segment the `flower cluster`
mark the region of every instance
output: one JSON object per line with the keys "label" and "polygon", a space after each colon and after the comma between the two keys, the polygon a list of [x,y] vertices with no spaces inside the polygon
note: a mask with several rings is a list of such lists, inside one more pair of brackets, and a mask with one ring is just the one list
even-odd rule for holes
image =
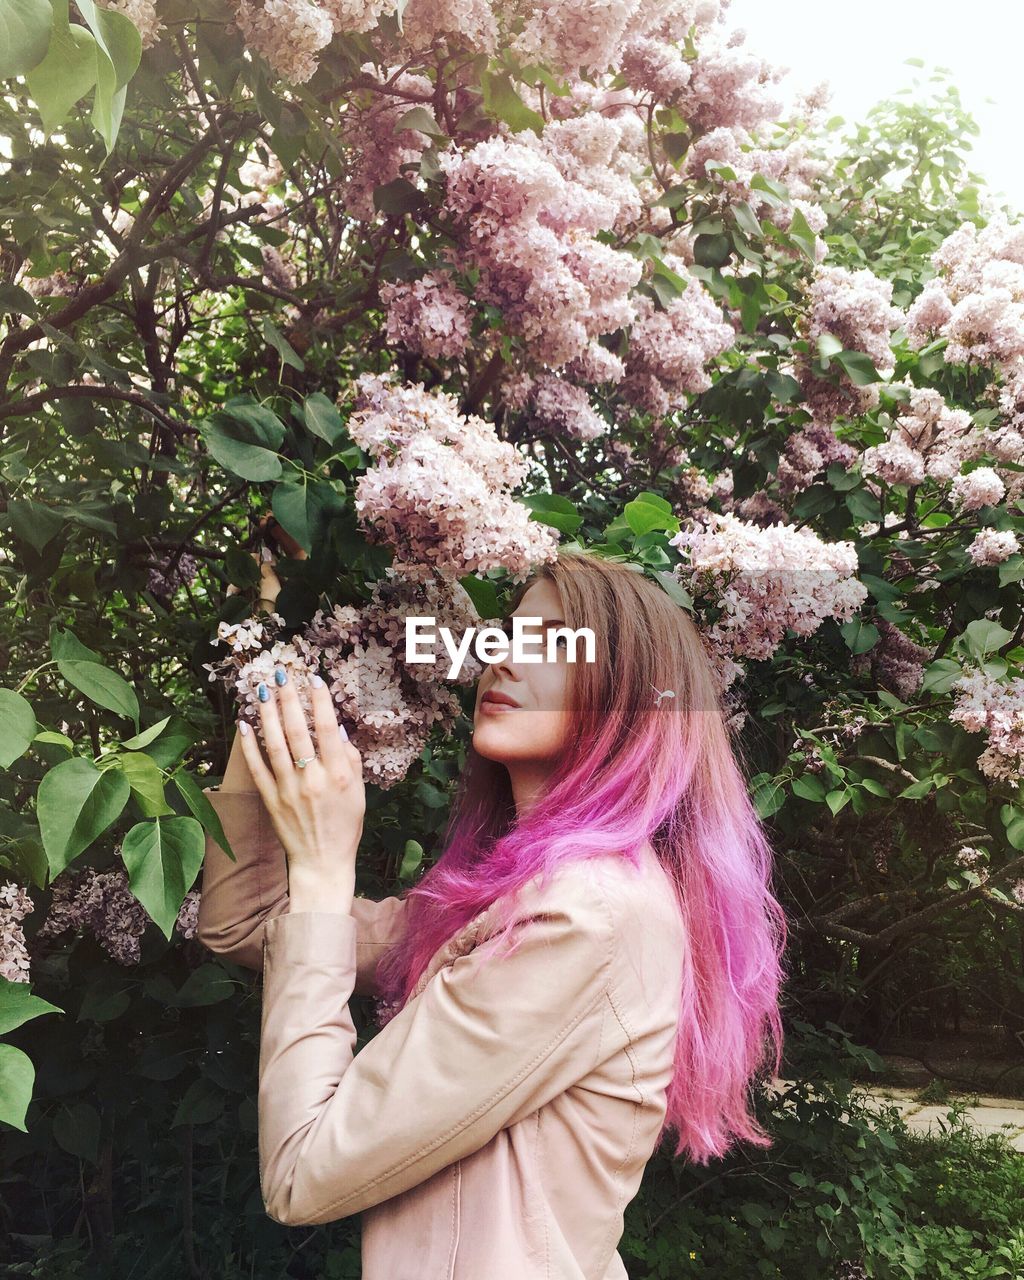
{"label": "flower cluster", "polygon": [[[232,0],[235,10],[235,21],[248,47],[264,58],[281,77],[295,84],[301,84],[310,79],[317,69],[319,52],[329,44],[335,33],[368,31],[375,27],[384,12],[395,12],[396,0],[263,0],[261,5],[253,0]],[[142,6],[153,0],[121,0],[125,5]]]}
{"label": "flower cluster", "polygon": [[598,6],[586,0],[540,0],[529,7],[525,27],[513,43],[513,49],[527,60],[543,62],[565,72],[575,74],[582,67],[600,73],[619,61],[624,47],[632,40],[647,34],[661,34],[680,40],[691,22],[699,21],[705,24],[718,17],[718,3],[696,3],[692,0],[666,4],[664,0],[606,0]]}
{"label": "flower cluster", "polygon": [[[339,718],[362,757],[364,778],[386,789],[402,779],[420,754],[434,726],[450,731],[461,711],[461,702],[443,682],[449,665],[439,640],[433,650],[435,663],[405,662],[405,619],[411,616],[433,616],[439,629],[447,626],[455,638],[482,622],[463,587],[426,565],[391,565],[374,586],[372,597],[364,606],[339,605],[319,610],[297,635],[286,639],[284,618],[273,612],[264,620],[249,619],[236,626],[221,622],[214,643],[226,644],[231,651],[219,662],[204,664],[211,680],[219,679],[234,692],[240,715],[263,737],[256,692],[260,682],[270,682],[276,665],[284,667],[304,709],[314,745],[318,736],[312,717],[310,678],[318,672],[327,683]],[[462,686],[479,678],[483,666],[470,654],[455,681]]]}
{"label": "flower cluster", "polygon": [[15,882],[9,881],[0,885],[0,976],[9,981],[29,982],[30,959],[26,946],[24,931],[21,922],[34,908],[34,902],[26,890]]}
{"label": "flower cluster", "polygon": [[721,308],[701,282],[689,274],[686,265],[668,253],[664,259],[687,281],[685,290],[660,311],[649,298],[641,297],[636,300],[637,318],[631,330],[625,378],[620,386],[627,400],[648,412],[660,416],[685,405],[687,395],[701,393],[713,384],[705,366],[733,346],[737,337],[733,326],[725,321]]}
{"label": "flower cluster", "polygon": [[[721,126],[696,138],[686,154],[685,174],[692,179],[713,178],[732,201],[745,200],[758,220],[773,222],[785,231],[791,226],[795,209],[799,210],[815,237],[815,251],[819,262],[827,255],[827,247],[820,236],[827,223],[826,213],[816,202],[815,182],[824,169],[824,162],[809,155],[806,141],[801,138],[790,139],[782,145],[766,147],[756,142],[747,129]],[[753,186],[757,175],[784,185],[790,196],[788,204],[760,186]],[[720,170],[716,165],[724,165],[734,176]]]}
{"label": "flower cluster", "polygon": [[847,470],[860,456],[853,446],[840,440],[830,425],[811,421],[788,437],[779,460],[776,477],[780,496],[789,496],[810,486],[818,475],[836,461]]}
{"label": "flower cluster", "polygon": [[[131,891],[128,873],[122,866],[101,872],[92,867],[67,868],[53,883],[51,902],[45,919],[35,937],[42,939],[55,937],[70,931],[77,934],[90,933],[112,959],[124,966],[137,964],[141,957],[141,938],[150,920],[149,914]],[[186,894],[174,926],[184,938],[194,936],[198,906],[199,892],[194,890]]]}
{"label": "flower cluster", "polygon": [[526,408],[533,422],[552,434],[570,437],[583,441],[591,440],[608,433],[609,423],[594,408],[585,390],[555,374],[542,373],[534,377],[524,373],[508,380],[503,399],[508,408]]}
{"label": "flower cluster", "polygon": [[680,97],[679,107],[690,128],[701,134],[720,128],[753,130],[778,118],[782,110],[782,100],[774,86],[785,72],[740,47],[745,37],[741,29],[727,35],[716,29],[708,39],[702,41],[687,84]]}
{"label": "flower cluster", "polygon": [[964,223],[942,242],[931,258],[938,274],[923,290],[908,311],[906,329],[910,346],[919,349],[935,338],[947,339],[944,356],[947,363],[991,365],[1012,373],[1024,360],[1024,224],[1010,224],[1004,212],[998,211],[982,230],[971,222]]}
{"label": "flower cluster", "polygon": [[376,93],[369,89],[359,102],[348,104],[342,120],[342,135],[349,159],[344,186],[345,211],[356,220],[370,221],[378,216],[373,197],[374,188],[391,183],[400,176],[403,165],[417,162],[430,143],[429,136],[413,128],[395,128],[412,105],[431,102],[434,91],[433,83],[425,76],[406,72],[388,75],[386,71],[379,73],[372,63],[365,63],[359,70],[368,83],[388,84],[390,94]]}
{"label": "flower cluster", "polygon": [[[949,485],[950,502],[965,513],[1000,502],[1007,493],[1016,498],[1024,484],[1020,471],[997,464],[1024,462],[1024,437],[1014,429],[1005,426],[994,430],[978,428],[967,410],[950,407],[937,390],[915,387],[898,415],[888,439],[865,450],[860,462],[864,476],[877,476],[890,485],[919,485],[929,479],[941,485]],[[995,458],[997,466],[980,466],[963,473],[963,465],[988,456]]]}
{"label": "flower cluster", "polygon": [[573,121],[550,124],[540,139],[532,133],[486,139],[465,152],[452,145],[438,160],[446,178],[445,209],[461,233],[461,244],[451,255],[480,271],[474,298],[499,308],[508,330],[524,339],[529,355],[544,367],[555,369],[586,353],[600,336],[631,324],[636,314],[629,294],[641,278],[642,264],[632,255],[595,239],[598,232],[611,230],[640,211],[636,191],[607,160],[620,134],[615,121]]}
{"label": "flower cluster", "polygon": [[867,596],[867,588],[856,578],[857,556],[853,542],[824,543],[812,530],[779,524],[761,528],[729,514],[711,513],[670,539],[687,557],[674,570],[691,594],[709,599],[721,614],[707,631],[709,642],[730,656],[767,660],[782,642],[788,627],[801,637],[813,634],[827,616],[847,621]]}
{"label": "flower cluster", "polygon": [[167,555],[152,563],[148,572],[146,589],[161,600],[170,601],[179,587],[194,581],[198,566],[195,557],[184,551],[176,560],[171,555]]}
{"label": "flower cluster", "polygon": [[912,640],[886,619],[879,617],[875,623],[879,632],[879,639],[868,652],[852,656],[850,664],[851,670],[857,676],[870,675],[876,684],[889,690],[906,702],[920,686],[923,679],[925,666],[932,656],[930,649]]}
{"label": "flower cluster", "polygon": [[990,528],[980,529],[966,551],[974,563],[985,567],[1001,563],[1011,556],[1020,552],[1020,543],[1015,533],[1009,530],[1000,531]]}
{"label": "flower cluster", "polygon": [[264,0],[261,5],[249,0],[235,0],[235,20],[247,46],[265,59],[282,78],[295,84],[303,83],[311,78],[317,67],[317,54],[332,40],[334,29],[329,13],[314,0]]}
{"label": "flower cluster", "polygon": [[552,528],[531,520],[529,511],[509,492],[527,477],[528,463],[524,455],[498,437],[493,425],[474,415],[462,415],[454,395],[428,391],[420,384],[398,386],[381,376],[365,374],[358,379],[355,409],[347,425],[352,439],[377,461],[358,481],[354,505],[369,538],[392,546],[399,561],[436,567],[458,576],[500,566],[512,574],[517,582],[524,580],[533,564],[555,558],[558,536]]}
{"label": "flower cluster", "polygon": [[483,52],[492,53],[497,45],[499,32],[497,6],[490,0],[409,0],[403,15],[403,46],[411,49],[428,47],[442,37],[452,37]]}
{"label": "flower cluster", "polygon": [[455,285],[449,273],[441,271],[433,271],[413,281],[382,284],[379,296],[387,308],[387,337],[389,342],[402,344],[412,351],[436,358],[456,357],[464,351],[470,339],[472,312],[468,299]]}
{"label": "flower cluster", "polygon": [[[811,345],[813,351],[819,338],[826,336],[839,340],[844,350],[865,353],[883,378],[892,373],[895,363],[890,344],[891,333],[903,322],[904,313],[892,304],[892,282],[880,279],[867,269],[851,270],[841,267],[817,266],[808,291],[808,308],[801,334]],[[798,376],[807,406],[815,421],[829,425],[839,416],[856,416],[876,406],[879,400],[877,385],[857,385],[843,372],[837,381],[813,375],[808,359],[798,361]]]}
{"label": "flower cluster", "polygon": [[1024,679],[1015,677],[1007,681],[997,680],[978,668],[953,683],[954,707],[949,713],[950,720],[961,725],[970,733],[985,732],[989,743],[978,759],[978,766],[986,776],[996,780],[1006,780],[1016,787],[1024,774]]}

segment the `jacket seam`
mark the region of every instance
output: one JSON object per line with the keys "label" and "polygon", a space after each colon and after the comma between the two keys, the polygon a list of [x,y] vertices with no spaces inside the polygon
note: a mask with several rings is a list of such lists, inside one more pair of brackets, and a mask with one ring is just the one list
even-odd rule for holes
{"label": "jacket seam", "polygon": [[452,1216],[450,1232],[451,1243],[447,1273],[447,1280],[453,1280],[456,1259],[461,1231],[461,1208],[460,1204],[461,1188],[461,1161],[456,1161],[452,1167]]}
{"label": "jacket seam", "polygon": [[[617,1005],[610,984],[607,991],[608,1001],[619,1024],[626,1038],[623,1050],[631,1069],[631,1085],[640,1097],[632,1102],[632,1124],[630,1137],[625,1154],[619,1164],[612,1172],[612,1181],[616,1183],[632,1156],[635,1143],[640,1109],[646,1100],[643,1091],[637,1083],[637,1065],[633,1047],[636,1038],[624,1015]],[[625,1211],[626,1198],[624,1188],[620,1185],[616,1194],[616,1215],[602,1248],[602,1254],[610,1245],[614,1249],[615,1245],[616,1223]]]}
{"label": "jacket seam", "polygon": [[[536,1110],[535,1137],[536,1165],[539,1189],[545,1186],[545,1171],[543,1159],[543,1146],[541,1135],[543,1111],[542,1107]],[[550,1280],[550,1249],[548,1231],[548,1202],[546,1196],[541,1195],[541,1214],[544,1237],[544,1273],[546,1280]]]}
{"label": "jacket seam", "polygon": [[422,1157],[457,1135],[493,1108],[496,1103],[513,1089],[553,1052],[558,1045],[605,999],[609,989],[614,933],[609,904],[603,892],[598,897],[603,909],[606,922],[604,972],[610,974],[591,1002],[547,1043],[542,1050],[511,1079],[504,1084],[472,1113],[440,1135],[436,1136],[401,1162],[392,1166],[375,1178],[318,1210],[316,1216],[333,1212],[413,1164]]}

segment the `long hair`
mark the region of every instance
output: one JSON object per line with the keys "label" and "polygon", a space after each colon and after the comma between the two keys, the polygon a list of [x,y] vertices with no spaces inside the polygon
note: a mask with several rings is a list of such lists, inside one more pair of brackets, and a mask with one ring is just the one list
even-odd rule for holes
{"label": "long hair", "polygon": [[[658,1147],[675,1130],[675,1152],[702,1164],[725,1153],[737,1139],[767,1148],[772,1141],[751,1112],[750,1088],[764,1068],[779,1072],[783,1037],[779,1006],[786,932],[784,910],[771,892],[772,852],[732,747],[709,657],[690,615],[641,572],[583,550],[566,550],[521,585],[516,599],[538,578],[552,578],[561,598],[562,615],[569,628],[590,627],[595,634],[595,661],[569,664],[566,697],[572,728],[537,800],[518,818],[506,766],[478,754],[471,744],[444,834],[442,856],[407,893],[407,929],[378,963],[379,1017],[391,1016],[405,1003],[434,953],[475,916],[491,907],[510,922],[517,889],[579,858],[617,853],[638,868],[643,845],[650,843],[668,873],[688,937],[674,1065]],[[670,689],[676,697],[659,700],[656,692]]]}

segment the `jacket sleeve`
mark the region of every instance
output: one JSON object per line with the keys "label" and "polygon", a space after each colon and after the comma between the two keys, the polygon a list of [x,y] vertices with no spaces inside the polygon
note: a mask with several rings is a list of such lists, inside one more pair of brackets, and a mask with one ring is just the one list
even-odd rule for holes
{"label": "jacket sleeve", "polygon": [[355,1055],[356,1034],[348,1006],[355,974],[356,920],[342,913],[288,912],[266,922],[258,1094],[258,1139],[261,1189],[268,1216],[283,1225],[321,1224],[359,1212],[423,1182],[442,1169],[481,1148],[499,1132],[543,1106],[587,1074],[600,1061],[605,995],[610,978],[613,933],[610,904],[601,892],[558,894],[531,907],[525,889],[514,922],[519,945],[509,956],[475,958],[471,952],[440,968],[414,997]]}
{"label": "jacket sleeve", "polygon": [[[233,862],[213,839],[207,835],[197,926],[197,939],[210,950],[244,967],[260,971],[264,965],[263,936],[266,922],[286,912],[289,904],[287,858],[259,792],[204,788],[204,792],[218,815],[237,861]],[[356,896],[351,913],[356,923],[356,968],[355,995],[379,995],[375,974],[377,964],[384,951],[402,935],[406,899],[395,896],[378,901]]]}

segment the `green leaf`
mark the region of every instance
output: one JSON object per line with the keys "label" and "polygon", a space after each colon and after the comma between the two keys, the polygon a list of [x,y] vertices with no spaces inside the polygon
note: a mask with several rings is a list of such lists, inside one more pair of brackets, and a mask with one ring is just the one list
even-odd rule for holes
{"label": "green leaf", "polygon": [[123,1015],[130,1007],[132,998],[130,988],[124,979],[114,973],[101,973],[92,977],[84,993],[77,1017],[78,1022],[89,1021],[99,1023],[112,1021]]}
{"label": "green leaf", "polygon": [[139,703],[133,688],[122,676],[104,665],[99,654],[85,646],[70,630],[53,626],[50,638],[51,652],[62,677],[97,705],[131,719],[138,730],[139,724]]}
{"label": "green leaf", "polygon": [[222,1001],[229,998],[235,993],[236,982],[227,977],[218,964],[202,964],[191,973],[177,993],[174,1003],[175,1007],[205,1007]]}
{"label": "green leaf", "polygon": [[824,785],[820,777],[814,774],[806,774],[793,780],[791,787],[792,792],[801,798],[817,803],[823,802],[826,794]]}
{"label": "green leaf", "polygon": [[743,200],[737,200],[732,203],[731,208],[737,225],[748,235],[758,240],[763,237],[763,229],[760,223],[749,204]]}
{"label": "green leaf", "polygon": [[543,131],[545,123],[541,115],[527,106],[514,87],[508,74],[484,71],[480,79],[485,110],[491,115],[508,124],[514,133],[532,128],[539,136]]}
{"label": "green leaf", "polygon": [[394,215],[413,214],[420,210],[425,202],[425,195],[405,178],[397,178],[390,182],[374,188],[373,195],[374,206],[378,211]]}
{"label": "green leaf", "polygon": [[[812,265],[817,266],[816,247],[816,235],[808,224],[804,215],[799,208],[794,208],[788,232],[788,237],[800,250]],[[788,203],[788,190],[765,179],[765,190],[776,189],[785,192],[785,197]],[[757,187],[758,182],[757,177],[751,182],[751,187]]]}
{"label": "green leaf", "polygon": [[24,498],[13,498],[7,503],[11,530],[18,538],[32,546],[34,550],[41,554],[46,546],[60,533],[66,523],[60,514],[43,504]]}
{"label": "green leaf", "polygon": [[836,362],[840,365],[854,384],[860,386],[871,385],[880,381],[881,377],[871,360],[865,353],[857,351],[843,350],[835,355]]}
{"label": "green leaf", "polygon": [[226,418],[236,425],[243,434],[242,438],[270,449],[278,449],[284,438],[285,426],[272,410],[248,396],[237,396],[231,398],[223,404],[217,416]]}
{"label": "green leaf", "polygon": [[421,866],[424,854],[424,849],[417,841],[410,839],[405,844],[402,862],[398,871],[398,880],[405,882],[410,881]]}
{"label": "green leaf", "polygon": [[759,773],[751,779],[752,796],[756,811],[762,819],[769,817],[783,807],[786,797],[785,790],[772,775],[765,773]]}
{"label": "green leaf", "polygon": [[912,799],[919,799],[923,798],[930,793],[933,788],[934,783],[934,779],[928,777],[909,785],[897,793],[897,798]]}
{"label": "green leaf", "polygon": [[9,980],[0,976],[0,1035],[4,1035],[27,1022],[50,1012],[65,1013],[63,1009],[31,993],[29,989],[29,983]]}
{"label": "green leaf", "polygon": [[327,396],[319,391],[306,398],[303,408],[303,414],[305,425],[310,432],[333,446],[344,433],[344,424],[338,408]]}
{"label": "green leaf", "polygon": [[118,818],[128,801],[130,789],[127,779],[120,770],[110,769],[101,772],[92,762],[80,756],[57,764],[43,776],[37,792],[37,818],[49,868],[51,881]]}
{"label": "green leaf", "polygon": [[269,317],[265,317],[262,330],[264,339],[276,350],[284,363],[300,371],[305,370],[305,363],[283,335],[272,322]]}
{"label": "green leaf", "polygon": [[35,1076],[35,1068],[27,1054],[10,1044],[0,1043],[0,1121],[27,1133],[27,1129],[24,1120],[31,1097]]}
{"label": "green leaf", "polygon": [[121,753],[117,758],[117,764],[128,780],[134,798],[141,812],[147,817],[153,818],[173,813],[165,798],[163,777],[160,769],[152,759],[142,751]]}
{"label": "green leaf", "polygon": [[122,844],[122,852],[132,892],[169,941],[182,903],[200,871],[205,850],[205,837],[200,823],[191,817],[157,818],[153,822],[139,823],[128,832]]}
{"label": "green leaf", "polygon": [[300,545],[309,554],[323,535],[328,521],[332,514],[341,512],[345,506],[345,498],[326,481],[298,482],[288,480],[278,485],[272,491],[271,504],[273,513],[281,525]]}
{"label": "green leaf", "polygon": [[999,565],[998,572],[998,583],[1000,588],[1024,579],[1024,556],[1015,553]]}
{"label": "green leaf", "polygon": [[729,261],[732,250],[732,243],[730,237],[724,234],[715,235],[698,235],[694,242],[693,250],[694,260],[698,265],[710,267],[721,267]]}
{"label": "green leaf", "polygon": [[126,95],[126,86],[138,68],[142,49],[140,33],[131,21],[118,11],[99,7],[90,0],[76,0],[77,7],[95,37],[97,46],[97,82],[91,121],[104,140],[108,156],[112,150],[120,127]]}
{"label": "green leaf", "polygon": [[122,746],[129,750],[141,750],[147,746],[156,739],[170,722],[172,717],[168,716],[143,732],[121,742]]}
{"label": "green leaf", "polygon": [[231,861],[237,861],[225,834],[217,812],[194,777],[186,769],[180,769],[171,776],[173,781],[193,815],[212,836],[215,841],[224,851]]}
{"label": "green leaf", "polygon": [[851,800],[853,792],[847,787],[843,787],[845,788],[832,790],[826,794],[825,799],[827,805],[834,816],[840,812],[843,807]]}
{"label": "green leaf", "polygon": [[1024,850],[1024,811],[1009,804],[1000,807],[1000,815],[1005,828],[1007,841],[1014,849]]}
{"label": "green leaf", "polygon": [[662,588],[674,603],[683,608],[692,609],[694,602],[691,593],[685,589],[674,572],[667,570],[653,570],[649,575],[659,582]]}
{"label": "green leaf", "polygon": [[26,752],[35,738],[37,727],[36,717],[30,703],[20,694],[13,690],[0,687],[0,768],[7,769]]}
{"label": "green leaf", "polygon": [[53,28],[46,57],[26,75],[26,85],[40,113],[45,134],[50,135],[65,121],[72,107],[96,85],[99,73],[98,59],[102,54],[92,33],[81,25],[70,26],[68,19],[68,0],[53,0]]}
{"label": "green leaf", "polygon": [[101,1125],[99,1113],[95,1108],[83,1101],[63,1104],[54,1117],[53,1124],[53,1136],[58,1145],[72,1155],[97,1163]]}
{"label": "green leaf", "polygon": [[23,75],[41,62],[47,51],[53,20],[53,11],[48,0],[4,0],[0,7],[0,79]]}
{"label": "green leaf", "polygon": [[213,1082],[201,1076],[190,1085],[181,1099],[171,1123],[172,1128],[183,1124],[200,1125],[209,1124],[224,1112],[224,1093]]}
{"label": "green leaf", "polygon": [[852,654],[860,654],[868,651],[877,643],[880,634],[877,627],[859,618],[855,618],[840,626],[840,630]]}
{"label": "green leaf", "polygon": [[823,333],[816,339],[816,345],[819,357],[823,365],[827,368],[832,357],[837,355],[844,349],[841,341],[830,333]]}
{"label": "green leaf", "polygon": [[925,667],[921,688],[922,692],[930,692],[940,695],[950,692],[955,682],[966,674],[960,664],[954,660],[945,658],[934,660]]}
{"label": "green leaf", "polygon": [[206,421],[202,436],[210,453],[220,465],[233,474],[255,483],[279,479],[283,471],[281,460],[276,451],[283,439],[284,427],[274,418],[281,432],[274,441],[276,433],[256,425],[257,419],[252,416],[243,417],[237,412],[230,414],[222,410]]}
{"label": "green leaf", "polygon": [[416,106],[405,112],[395,124],[393,132],[397,133],[403,130],[415,130],[432,137],[446,137],[445,132],[440,127],[431,112],[425,106]]}
{"label": "green leaf", "polygon": [[575,533],[583,522],[583,517],[578,514],[574,505],[562,496],[539,493],[531,495],[517,495],[516,499],[528,508],[537,521],[569,534]]}
{"label": "green leaf", "polygon": [[497,591],[494,583],[488,580],[482,580],[472,573],[459,579],[460,583],[466,591],[481,619],[498,619],[501,615],[501,608],[498,601]]}
{"label": "green leaf", "polygon": [[679,532],[679,519],[673,514],[670,504],[658,495],[644,492],[636,499],[626,504],[623,509],[623,514],[632,532],[638,537],[655,529]]}
{"label": "green leaf", "polygon": [[980,658],[997,649],[1012,639],[1013,633],[991,619],[979,618],[970,622],[956,642],[957,651],[965,651],[973,657]]}

